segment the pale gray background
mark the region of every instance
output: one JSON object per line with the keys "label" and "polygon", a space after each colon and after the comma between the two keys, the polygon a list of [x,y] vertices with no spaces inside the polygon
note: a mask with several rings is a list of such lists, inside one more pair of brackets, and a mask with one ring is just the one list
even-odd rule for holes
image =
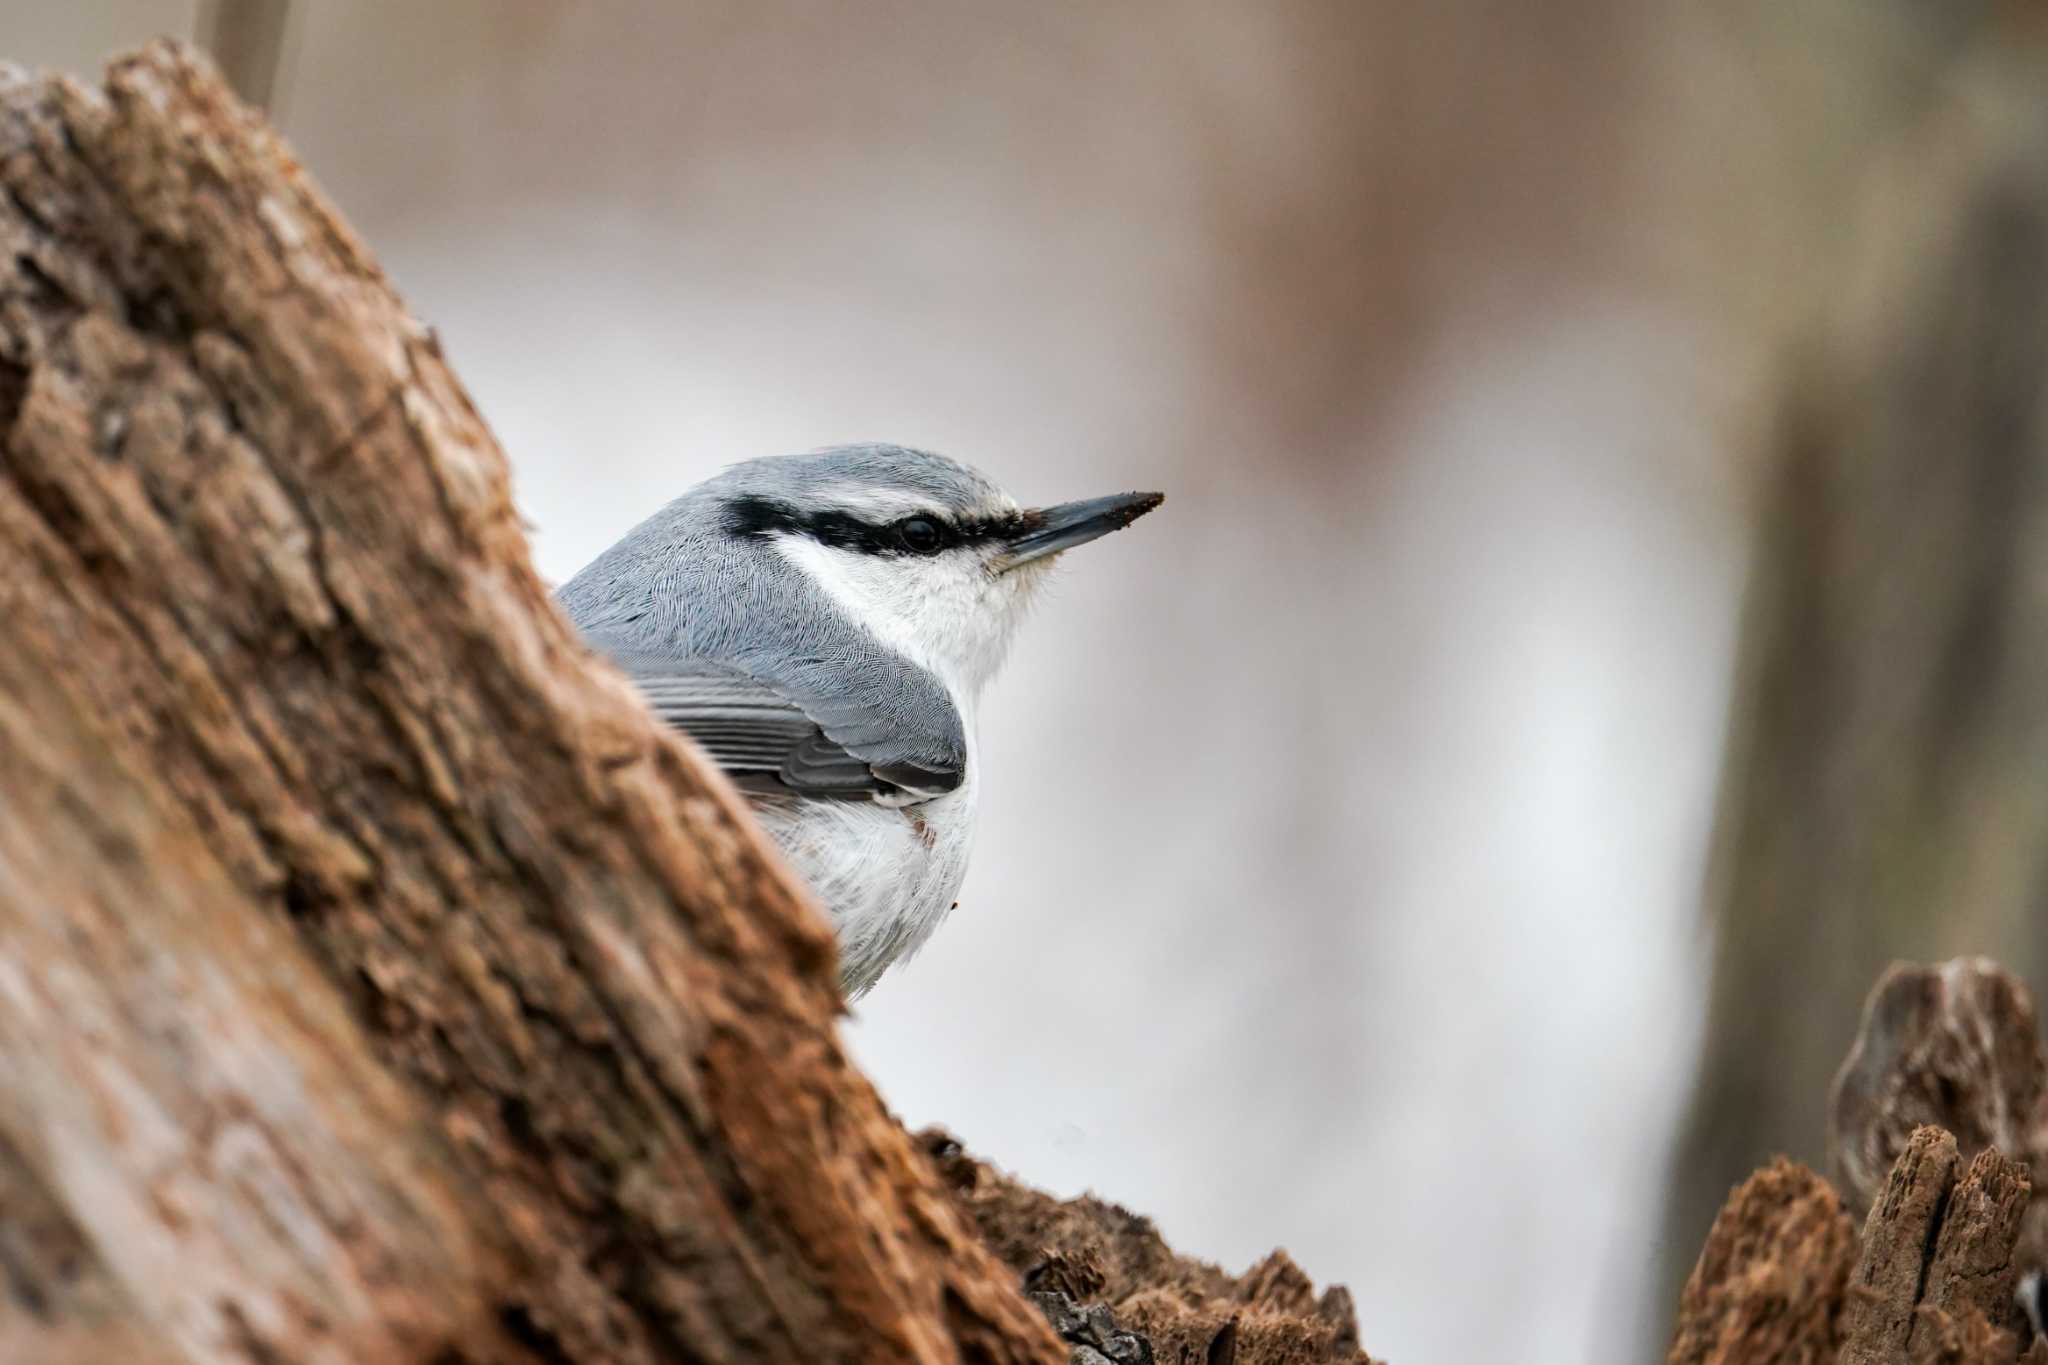
{"label": "pale gray background", "polygon": [[[1617,1],[1549,5],[740,3],[301,3],[296,6],[276,120],[445,344],[510,455],[542,572],[558,582],[659,502],[731,459],[859,438],[927,444],[981,465],[1027,500],[1163,487],[1165,511],[1072,559],[985,708],[983,831],[960,911],[919,960],[884,983],[847,1031],[891,1104],[1060,1193],[1092,1189],[1155,1216],[1177,1246],[1238,1269],[1276,1244],[1356,1293],[1366,1346],[1398,1363],[1631,1361],[1671,1127],[1692,1064],[1704,960],[1695,924],[1748,520],[1734,449],[1745,414],[1718,274],[1728,225],[1700,213],[1761,134],[1702,22]],[[113,47],[191,26],[191,4],[0,0],[0,56],[88,72]]]}

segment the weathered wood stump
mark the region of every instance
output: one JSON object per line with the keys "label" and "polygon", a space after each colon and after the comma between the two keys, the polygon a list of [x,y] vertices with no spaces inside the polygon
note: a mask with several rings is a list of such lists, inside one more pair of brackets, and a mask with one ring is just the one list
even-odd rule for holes
{"label": "weathered wood stump", "polygon": [[1894,965],[1871,992],[1857,1040],[1835,1080],[1829,1104],[1830,1162],[1840,1188],[1783,1158],[1737,1187],[1718,1217],[1681,1300],[1677,1330],[1667,1359],[1674,1365],[1759,1365],[1771,1361],[1881,1365],[2014,1365],[2048,1365],[2048,1340],[2037,1340],[2014,1295],[2021,1273],[2044,1268],[2031,1232],[2029,1167],[2042,1157],[2043,1049],[2030,996],[2019,980],[1985,959],[1961,959],[1932,967]]}
{"label": "weathered wood stump", "polygon": [[11,74],[0,85],[0,1176],[17,1299],[0,1340],[7,1359],[362,1360],[1053,1361],[1065,1354],[839,1046],[829,931],[776,864],[723,780],[583,649],[532,570],[499,450],[424,329],[279,142],[187,52],[165,44],[113,65],[104,92]]}

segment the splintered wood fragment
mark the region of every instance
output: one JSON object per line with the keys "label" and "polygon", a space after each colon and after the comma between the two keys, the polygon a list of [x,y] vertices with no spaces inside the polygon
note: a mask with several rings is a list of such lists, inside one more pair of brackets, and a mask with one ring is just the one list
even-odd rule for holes
{"label": "splintered wood fragment", "polygon": [[1953,1136],[1928,1126],[1912,1134],[1864,1224],[1862,1254],[1847,1291],[1841,1317],[1842,1365],[1889,1365],[1910,1359],[1972,1359],[1999,1348],[2010,1361],[2014,1342],[2006,1328],[2013,1314],[2014,1249],[2031,1189],[2023,1166],[1987,1149],[1964,1172]]}
{"label": "splintered wood fragment", "polygon": [[1957,1319],[1977,1313],[1996,1327],[2008,1324],[2014,1313],[2015,1268],[2013,1253],[2030,1196],[2030,1177],[2025,1167],[1988,1148],[1978,1154],[1950,1196],[1927,1272],[1921,1303]]}
{"label": "splintered wood fragment", "polygon": [[1911,1136],[1865,1221],[1862,1254],[1851,1277],[1840,1324],[1843,1338],[1842,1365],[1889,1365],[1904,1358],[1929,1254],[1934,1246],[1944,1205],[1954,1186],[1959,1158],[1953,1136],[1936,1128],[1921,1128]]}
{"label": "splintered wood fragment", "polygon": [[1239,1277],[1175,1253],[1147,1219],[1088,1194],[1065,1202],[1027,1185],[966,1153],[953,1136],[934,1128],[922,1136],[963,1209],[976,1221],[988,1245],[1014,1268],[1065,1338],[1077,1346],[1072,1361],[1101,1365],[1086,1352],[1123,1364],[1151,1358],[1161,1365],[1374,1365],[1363,1349],[1352,1296],[1339,1285],[1317,1294],[1309,1277],[1284,1251],[1276,1250]]}
{"label": "splintered wood fragment", "polygon": [[1838,1349],[1834,1318],[1855,1256],[1854,1228],[1833,1188],[1810,1169],[1780,1158],[1735,1188],[1717,1218],[1682,1294],[1676,1331],[1666,1360],[1672,1365],[1744,1365],[1781,1362],[1785,1365],[1832,1365]]}

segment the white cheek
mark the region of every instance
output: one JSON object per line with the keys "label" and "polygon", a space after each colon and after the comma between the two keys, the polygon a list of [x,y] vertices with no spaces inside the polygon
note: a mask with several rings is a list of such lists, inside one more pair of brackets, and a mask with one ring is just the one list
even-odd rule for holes
{"label": "white cheek", "polygon": [[927,559],[874,556],[825,546],[802,535],[777,536],[777,550],[803,571],[887,647],[945,679],[958,699],[970,702],[1000,667],[1029,584],[992,576],[970,555],[951,553]]}

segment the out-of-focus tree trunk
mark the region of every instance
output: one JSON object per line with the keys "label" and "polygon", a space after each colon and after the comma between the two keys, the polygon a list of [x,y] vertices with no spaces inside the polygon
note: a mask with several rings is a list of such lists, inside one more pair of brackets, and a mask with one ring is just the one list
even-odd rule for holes
{"label": "out-of-focus tree trunk", "polygon": [[203,0],[197,17],[196,38],[199,46],[210,54],[222,76],[244,102],[262,111],[276,108],[289,22],[289,0]]}
{"label": "out-of-focus tree trunk", "polygon": [[1691,1113],[1675,1157],[1665,1247],[1673,1285],[1730,1187],[1776,1152],[1820,1161],[1827,1079],[1848,1045],[1865,985],[1892,959],[1993,953],[2038,987],[2048,976],[2048,941],[2039,919],[2048,882],[2048,63],[2023,7],[1986,6],[1981,32],[1868,71],[1869,137],[1837,144],[1855,191],[1816,236],[1817,324],[1804,328],[1776,400],[1768,504],[1753,579],[1708,903],[1718,941],[1706,1043]]}
{"label": "out-of-focus tree trunk", "polygon": [[161,46],[114,66],[105,94],[0,74],[0,1265],[0,1353],[11,1359],[243,1361],[1055,1361],[1059,1347],[839,1047],[829,931],[786,881],[724,783],[584,651],[531,570],[501,455],[423,330],[279,144],[185,53]]}

